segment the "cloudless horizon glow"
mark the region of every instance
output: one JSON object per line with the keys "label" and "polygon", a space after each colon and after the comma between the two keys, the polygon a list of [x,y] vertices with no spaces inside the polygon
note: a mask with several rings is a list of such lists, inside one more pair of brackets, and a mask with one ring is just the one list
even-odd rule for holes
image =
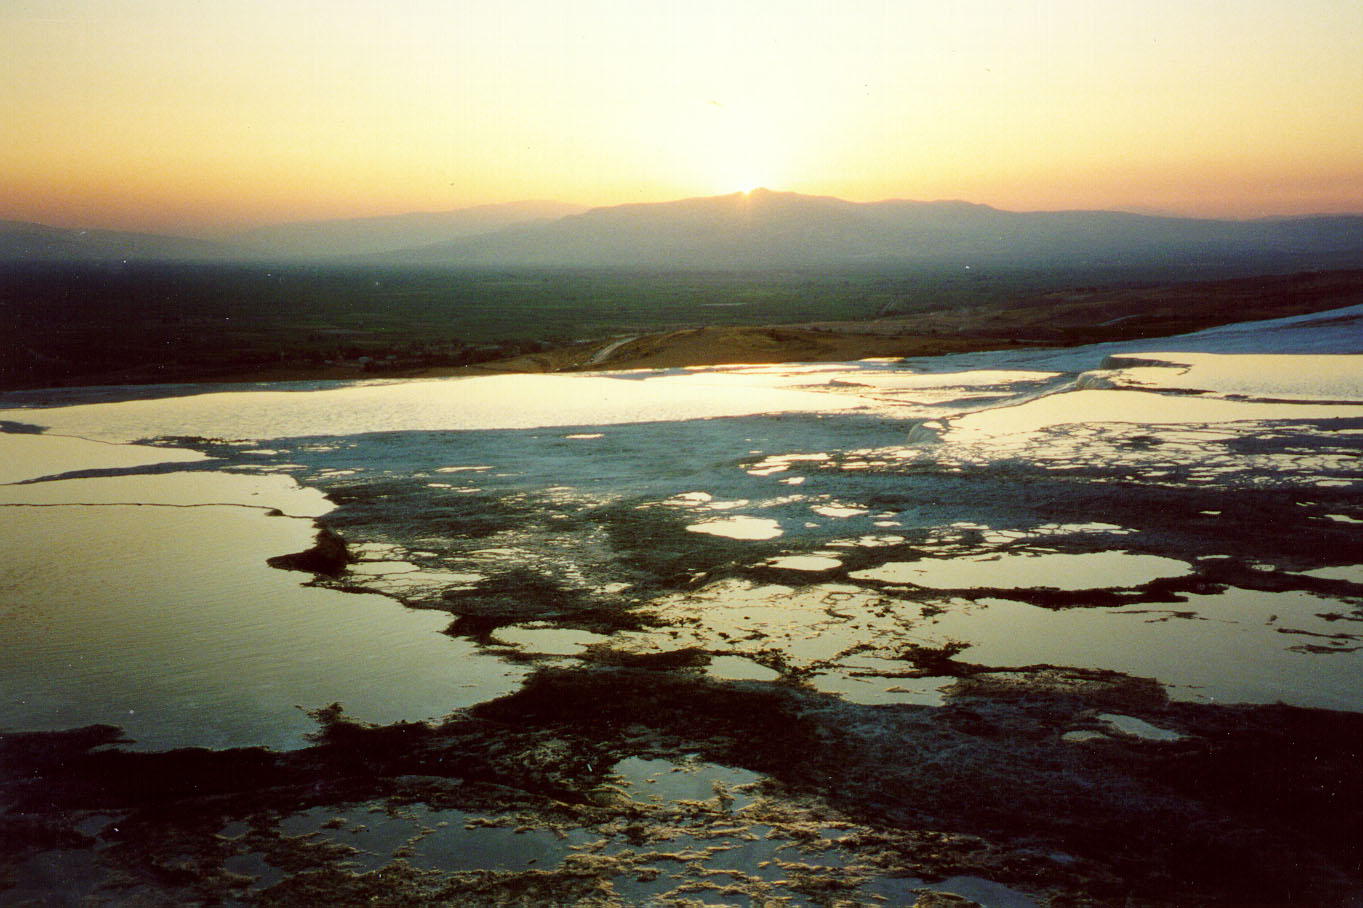
{"label": "cloudless horizon glow", "polygon": [[505,0],[501,2],[255,0],[193,5],[170,0],[33,0],[0,8],[0,95],[10,113],[0,153],[0,217],[58,225],[195,232],[293,220],[443,210],[534,198],[605,206],[729,193],[763,187],[856,200],[955,198],[1011,209],[1106,208],[1217,217],[1363,211],[1363,53],[1363,5],[1352,0],[1050,0],[968,0],[948,5],[851,0],[836,7],[810,0],[668,3],[609,0]]}

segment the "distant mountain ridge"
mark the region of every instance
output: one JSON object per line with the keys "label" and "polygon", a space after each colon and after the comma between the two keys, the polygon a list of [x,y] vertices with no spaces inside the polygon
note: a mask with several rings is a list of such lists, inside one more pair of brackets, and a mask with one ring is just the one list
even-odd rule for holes
{"label": "distant mountain ridge", "polygon": [[419,212],[387,216],[295,222],[266,226],[224,234],[222,240],[257,251],[263,257],[310,259],[373,255],[433,244],[496,231],[510,226],[554,220],[587,210],[586,206],[549,201],[527,201],[483,206],[440,212]]}
{"label": "distant mountain ridge", "polygon": [[1116,262],[1223,256],[1363,254],[1363,216],[1331,216],[1240,221],[1175,218],[1102,211],[1012,212],[960,201],[927,202],[896,200],[860,204],[835,198],[758,190],[748,193],[595,209],[545,224],[510,228],[498,233],[402,253],[397,258],[408,263],[509,267],[524,266],[706,268],[756,268],[870,264],[1009,265]]}
{"label": "distant mountain ridge", "polygon": [[179,236],[111,230],[58,228],[29,222],[7,220],[0,222],[0,261],[117,263],[135,261],[217,260],[232,257],[236,251],[230,247],[210,241]]}
{"label": "distant mountain ridge", "polygon": [[0,259],[33,261],[196,260],[225,262],[322,261],[353,264],[469,268],[565,267],[569,268],[742,269],[859,266],[1012,266],[1194,264],[1203,261],[1271,261],[1304,268],[1363,266],[1363,215],[1287,217],[1240,221],[1157,216],[1109,211],[1012,212],[970,202],[889,200],[867,203],[759,189],[746,193],[586,209],[554,202],[525,202],[441,212],[275,225],[224,235],[213,241],[109,231],[77,231],[0,221]]}

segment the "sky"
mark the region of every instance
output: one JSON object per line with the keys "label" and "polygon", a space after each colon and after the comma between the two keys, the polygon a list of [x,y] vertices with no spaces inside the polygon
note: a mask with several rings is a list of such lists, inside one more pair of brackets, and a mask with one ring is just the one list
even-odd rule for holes
{"label": "sky", "polygon": [[721,194],[759,186],[850,199],[963,199],[1012,210],[1098,208],[1235,218],[1363,210],[1363,6],[1359,0],[718,0],[215,0],[0,0],[0,217],[57,225],[198,233],[295,220],[433,211],[536,198],[601,206]]}

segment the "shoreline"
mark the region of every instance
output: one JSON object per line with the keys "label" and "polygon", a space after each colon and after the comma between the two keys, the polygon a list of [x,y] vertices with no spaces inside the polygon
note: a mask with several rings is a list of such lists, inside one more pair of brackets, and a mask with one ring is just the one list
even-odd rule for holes
{"label": "shoreline", "polygon": [[[849,361],[882,357],[923,357],[1004,349],[1061,348],[1103,342],[1149,341],[1223,325],[1312,313],[1363,303],[1363,269],[1144,286],[1070,288],[988,303],[935,308],[868,319],[755,324],[695,324],[658,330],[634,322],[587,341],[551,343],[508,340],[485,350],[479,362],[443,362],[439,357],[411,358],[400,341],[423,336],[411,325],[405,334],[372,338],[372,354],[322,362],[288,357],[289,329],[278,329],[279,362],[245,361],[239,365],[190,359],[84,371],[77,368],[54,384],[0,371],[0,392],[114,385],[233,383],[447,377],[461,375],[618,370],[742,364]],[[524,324],[513,330],[528,332],[534,328]]]}
{"label": "shoreline", "polygon": [[[1094,905],[1287,902],[1344,904],[1361,889],[1352,830],[1363,793],[1356,769],[1363,714],[1290,699],[1322,690],[1357,691],[1358,633],[1363,582],[1335,569],[1356,549],[1359,414],[1300,420],[1263,438],[1238,417],[1261,405],[1234,399],[1209,432],[1161,408],[1160,420],[1057,434],[1035,406],[1036,376],[957,376],[947,400],[919,400],[906,385],[937,387],[942,375],[910,376],[875,365],[863,372],[895,372],[884,387],[831,381],[831,397],[904,394],[904,406],[951,408],[989,387],[1024,428],[997,433],[1021,444],[912,444],[902,418],[770,418],[706,423],[580,421],[575,411],[526,433],[466,432],[456,445],[389,420],[418,406],[486,412],[470,389],[395,383],[340,389],[338,400],[263,394],[164,406],[162,422],[139,400],[133,423],[100,422],[93,411],[47,414],[127,439],[180,437],[224,474],[284,474],[331,502],[321,562],[295,564],[320,538],[291,532],[265,565],[350,569],[338,576],[258,576],[281,592],[264,595],[237,581],[201,622],[247,627],[238,598],[269,608],[306,597],[314,624],[261,677],[336,651],[332,631],[353,626],[343,670],[327,668],[317,692],[266,698],[298,721],[300,746],[133,750],[113,711],[80,728],[0,734],[0,807],[21,833],[0,844],[0,892],[163,902],[271,905],[442,903],[576,905],[680,904],[697,896],[752,903]],[[129,561],[116,541],[131,537],[149,575],[192,564],[206,579],[176,581],[171,590],[214,588],[225,562],[198,524],[158,528],[166,553],[148,547],[150,521],[197,512],[143,509],[138,532],[92,519],[68,543]],[[1135,381],[1180,402],[1232,396],[1245,389],[1196,360],[1069,395],[1128,394]],[[424,661],[379,634],[405,621],[349,625],[340,609],[400,605],[426,621],[413,635],[440,650]],[[769,376],[660,376],[656,385],[704,383],[712,400],[742,401]],[[408,718],[376,718],[361,696],[412,685],[418,696]],[[653,383],[600,376],[527,377],[525,385],[608,383],[619,397]],[[1254,396],[1284,397],[1308,374],[1254,371]],[[783,530],[772,538],[695,531],[745,515]],[[507,381],[490,382],[516,412],[559,403]],[[125,478],[98,476],[23,487],[24,495],[59,494],[63,482],[109,486]],[[251,423],[251,409],[283,403],[289,419]],[[370,653],[402,653],[396,672],[367,668]],[[1121,412],[1061,407],[1083,424]],[[967,582],[919,575],[926,569],[970,571]],[[241,577],[265,575],[257,544]],[[60,861],[89,870],[63,879],[49,872]],[[88,627],[90,598],[67,592]],[[396,602],[336,601],[358,591]],[[299,435],[280,439],[258,429],[279,424]],[[49,579],[60,592],[72,585],[66,569]],[[185,713],[160,712],[177,729]]]}

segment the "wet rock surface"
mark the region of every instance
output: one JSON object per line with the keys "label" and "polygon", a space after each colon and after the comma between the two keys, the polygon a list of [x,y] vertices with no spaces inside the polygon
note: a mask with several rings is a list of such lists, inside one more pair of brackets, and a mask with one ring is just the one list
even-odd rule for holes
{"label": "wet rock surface", "polygon": [[1313,417],[1241,423],[1087,423],[1035,429],[1023,439],[918,432],[922,422],[856,412],[508,431],[400,432],[272,441],[267,451],[225,442],[192,443],[230,468],[287,471],[337,504],[318,542],[324,562],[300,564],[320,587],[380,593],[449,618],[447,633],[529,674],[516,692],[418,722],[364,724],[338,704],[313,710],[318,732],[307,748],[129,752],[114,726],[0,736],[0,900],[159,904],[798,905],[1347,905],[1363,895],[1363,857],[1357,832],[1363,751],[1363,577],[1357,573],[1363,420]]}
{"label": "wet rock surface", "polygon": [[[956,687],[943,708],[860,706],[791,686],[718,683],[675,670],[544,669],[517,695],[457,714],[437,725],[361,726],[328,709],[314,747],[286,753],[251,750],[130,754],[105,747],[120,740],[115,728],[5,737],[5,874],[14,894],[62,854],[88,854],[93,893],[110,902],[301,904],[332,903],[655,904],[912,904],[906,893],[956,878],[988,881],[1011,900],[982,904],[1258,904],[1340,900],[1357,881],[1358,841],[1352,833],[1363,794],[1356,772],[1363,726],[1361,717],[1282,707],[1222,707],[1168,703],[1154,682],[1061,669],[976,674]],[[1173,743],[1111,733],[1099,716],[1115,709],[1181,734]],[[1104,730],[1091,740],[1071,744],[1064,736],[1083,729]]]}
{"label": "wet rock surface", "polygon": [[330,576],[334,577],[343,572],[355,559],[346,548],[344,540],[332,530],[324,528],[318,531],[315,546],[301,552],[278,556],[267,560],[272,567]]}

